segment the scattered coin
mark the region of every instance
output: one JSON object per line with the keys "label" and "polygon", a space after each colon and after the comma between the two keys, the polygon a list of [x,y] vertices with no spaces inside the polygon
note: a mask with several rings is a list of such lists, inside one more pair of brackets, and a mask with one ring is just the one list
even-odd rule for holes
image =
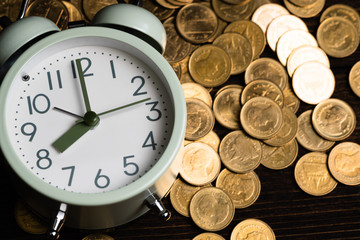
{"label": "scattered coin", "polygon": [[254,12],[251,18],[251,20],[259,25],[263,31],[264,35],[265,34],[268,26],[272,21],[273,20],[278,17],[284,15],[288,15],[289,13],[287,9],[281,5],[276,3],[267,3],[258,7]]}
{"label": "scattered coin", "polygon": [[143,5],[141,6],[144,8],[148,10],[154,14],[158,19],[162,21],[165,20],[171,16],[175,11],[175,9],[172,9],[166,8],[157,3],[155,0],[142,0]]}
{"label": "scattered coin", "polygon": [[195,141],[196,142],[200,142],[205,143],[212,147],[217,153],[219,148],[220,143],[220,139],[216,132],[214,131],[210,131],[208,134],[201,138]]}
{"label": "scattered coin", "polygon": [[328,163],[329,169],[333,177],[338,181],[344,184],[349,185],[360,185],[360,145],[356,143],[352,142],[342,142],[337,145],[330,151],[328,159]]}
{"label": "scattered coin", "polygon": [[327,166],[327,162],[328,154],[321,152],[311,152],[304,155],[297,161],[294,172],[296,181],[299,187],[305,192],[311,195],[318,196],[326,195],[332,191],[337,185],[337,181],[332,178],[328,170]]}
{"label": "scattered coin", "polygon": [[288,86],[283,90],[284,98],[284,105],[294,112],[295,113],[297,112],[300,106],[300,101],[298,97],[294,94],[292,89]]}
{"label": "scattered coin", "polygon": [[262,146],[262,151],[261,164],[269,169],[278,170],[284,169],[288,167],[294,162],[298,155],[298,144],[296,140],[297,139],[294,139],[290,141],[290,142],[278,147],[274,147],[263,143]]}
{"label": "scattered coin", "polygon": [[311,5],[317,2],[318,1],[320,0],[288,0],[295,5],[296,5],[300,7],[306,7]]}
{"label": "scattered coin", "polygon": [[205,185],[213,181],[218,175],[220,171],[221,166],[221,162],[219,156],[215,151],[215,150],[208,145],[204,143],[198,142],[194,142],[189,144],[184,147],[184,153],[182,162],[182,166],[180,172],[181,177],[188,183],[196,186],[200,186]]}
{"label": "scattered coin", "polygon": [[276,239],[275,234],[271,228],[268,224],[258,219],[245,219],[236,225],[231,234],[230,239],[231,240],[253,239],[261,239],[274,240]]}
{"label": "scattered coin", "polygon": [[314,17],[320,13],[323,9],[325,5],[325,0],[317,0],[312,4],[304,6],[299,6],[295,4],[293,4],[293,1],[288,0],[284,0],[284,3],[287,9],[293,14],[299,17],[304,18],[309,18]]}
{"label": "scattered coin", "polygon": [[355,63],[351,69],[349,75],[349,83],[352,90],[359,98],[360,96],[360,61],[359,61]]}
{"label": "scattered coin", "polygon": [[255,8],[255,0],[250,1],[245,4],[230,4],[225,2],[221,0],[213,0],[211,1],[214,11],[218,17],[227,22],[233,22],[239,20],[245,19],[249,19]]}
{"label": "scattered coin", "polygon": [[190,215],[195,224],[199,227],[206,231],[218,231],[223,229],[230,224],[233,219],[235,211],[235,208],[231,199],[227,193],[220,188],[212,187],[207,187],[200,190],[195,194],[191,200],[190,205]]}
{"label": "scattered coin", "polygon": [[18,225],[21,229],[28,233],[33,234],[38,234],[36,235],[44,234],[46,233],[48,229],[44,222],[37,216],[35,215],[27,208],[22,200],[18,200],[15,206],[15,218]]}
{"label": "scattered coin", "polygon": [[226,240],[223,237],[215,233],[205,232],[207,233],[202,233],[193,238],[192,240]]}
{"label": "scattered coin", "polygon": [[110,236],[105,234],[99,233],[94,233],[92,234],[91,234],[81,239],[84,240],[113,240],[115,239]]}
{"label": "scattered coin", "polygon": [[81,12],[75,5],[70,2],[66,1],[62,1],[62,2],[66,7],[68,11],[69,15],[69,22],[78,21],[84,20],[84,18]]}
{"label": "scattered coin", "polygon": [[183,83],[181,84],[185,98],[195,98],[201,100],[207,104],[210,108],[212,107],[212,103],[213,101],[211,96],[208,90],[201,85],[196,83]]}

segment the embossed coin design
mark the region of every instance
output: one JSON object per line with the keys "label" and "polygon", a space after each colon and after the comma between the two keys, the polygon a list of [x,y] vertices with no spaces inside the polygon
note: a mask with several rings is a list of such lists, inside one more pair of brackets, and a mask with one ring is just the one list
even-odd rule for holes
{"label": "embossed coin design", "polygon": [[245,219],[236,225],[231,234],[230,239],[231,240],[239,240],[246,239],[250,237],[254,239],[258,239],[275,240],[276,238],[274,233],[270,226],[266,223],[261,220],[257,219]]}

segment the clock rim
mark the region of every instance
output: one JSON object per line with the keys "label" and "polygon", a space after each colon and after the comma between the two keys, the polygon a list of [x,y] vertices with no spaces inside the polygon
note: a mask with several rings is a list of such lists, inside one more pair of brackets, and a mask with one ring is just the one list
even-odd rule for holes
{"label": "clock rim", "polygon": [[[115,29],[92,26],[85,27],[70,29],[60,32],[55,33],[37,42],[24,52],[15,62],[7,72],[0,87],[0,114],[1,118],[0,127],[0,146],[6,161],[14,172],[27,184],[33,189],[51,199],[69,204],[85,206],[93,206],[108,205],[127,200],[151,188],[154,184],[170,167],[182,147],[186,125],[186,104],[180,83],[175,73],[170,65],[162,55],[154,48],[143,40],[132,35]],[[154,71],[158,74],[160,73],[167,79],[169,94],[173,102],[174,112],[174,123],[170,140],[165,150],[155,165],[144,175],[132,183],[118,189],[99,193],[77,193],[59,189],[43,181],[34,175],[22,162],[15,152],[8,136],[5,124],[5,105],[8,90],[11,86],[11,82],[23,66],[34,56],[53,44],[79,37],[101,37],[121,41],[129,45],[134,49],[130,51],[122,48],[121,50],[125,51],[135,56],[149,65],[149,62],[155,64],[159,71]],[[130,52],[136,50],[136,54]],[[143,52],[144,56],[140,57],[138,55],[142,55]]]}

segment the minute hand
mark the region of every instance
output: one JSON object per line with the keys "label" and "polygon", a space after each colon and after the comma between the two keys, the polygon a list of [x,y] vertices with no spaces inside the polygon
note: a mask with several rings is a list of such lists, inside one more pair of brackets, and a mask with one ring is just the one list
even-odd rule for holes
{"label": "minute hand", "polygon": [[149,100],[151,99],[150,97],[145,99],[144,99],[134,102],[118,107],[102,112],[96,115],[100,116],[113,112],[119,110],[135,105]]}
{"label": "minute hand", "polygon": [[79,77],[82,93],[86,109],[87,112],[91,111],[90,103],[86,86],[85,81],[85,79],[81,64],[81,59],[76,59],[76,65]]}

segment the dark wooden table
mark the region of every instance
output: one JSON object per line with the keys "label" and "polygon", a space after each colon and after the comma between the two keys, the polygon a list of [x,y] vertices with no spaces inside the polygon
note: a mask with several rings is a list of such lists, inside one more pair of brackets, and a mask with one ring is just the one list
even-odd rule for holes
{"label": "dark wooden table", "polygon": [[[261,180],[261,193],[257,201],[250,207],[236,211],[234,219],[230,225],[217,233],[229,240],[231,233],[236,224],[247,218],[258,218],[269,224],[274,231],[278,240],[310,240],[314,239],[325,240],[330,240],[360,239],[360,186],[347,186],[340,183],[330,194],[320,197],[311,196],[302,191],[297,185],[294,178],[294,164],[283,170],[270,170],[260,165],[255,171]],[[168,197],[164,199],[165,206],[172,211],[172,218],[166,222],[162,222],[150,212],[142,217],[128,224],[109,230],[99,231],[109,235],[116,239],[191,239],[204,231],[196,226],[190,218],[186,218],[177,213],[172,207]],[[0,165],[0,187],[1,191],[0,206],[0,239],[46,239],[41,235],[31,235],[20,229],[15,220],[14,213],[14,207],[18,197],[5,175],[3,166]],[[331,68],[336,78],[336,89],[332,97],[344,100],[352,106],[357,114],[357,126],[353,134],[345,140],[360,143],[360,99],[351,91],[348,81],[348,75],[351,68],[360,58],[360,49],[347,58],[340,59],[330,58]],[[61,239],[81,239],[92,232],[67,228],[61,230]],[[360,0],[327,0],[325,7],[338,3],[346,4],[360,11]],[[309,19],[304,19],[311,33],[315,35],[319,22],[320,15]],[[276,55],[267,46],[261,57],[272,57],[276,59]],[[221,138],[229,131],[216,124],[215,130]],[[228,83],[235,82],[243,84],[243,73],[230,79]],[[313,107],[302,102],[297,115]],[[299,154],[297,159],[309,151],[299,146]],[[279,0],[274,2],[283,3]]]}

